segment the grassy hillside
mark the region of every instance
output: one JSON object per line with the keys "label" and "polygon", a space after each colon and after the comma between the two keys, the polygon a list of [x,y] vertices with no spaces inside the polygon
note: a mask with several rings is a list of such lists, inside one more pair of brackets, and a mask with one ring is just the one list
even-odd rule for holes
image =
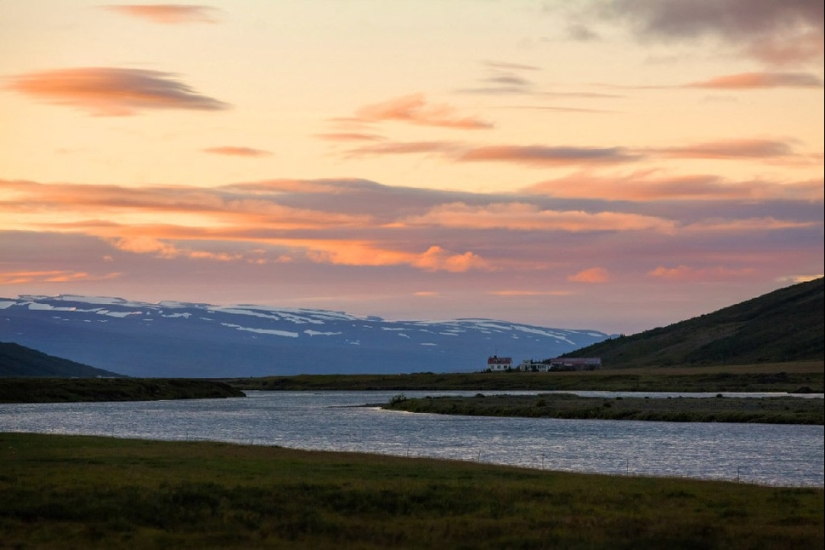
{"label": "grassy hillside", "polygon": [[301,451],[272,447],[201,443],[162,442],[30,434],[0,434],[0,534],[0,548],[167,548],[402,549],[407,548],[496,549],[692,549],[697,548],[754,549],[823,548],[823,489],[765,487],[732,482],[575,474],[429,459]]}
{"label": "grassy hillside", "polygon": [[14,343],[6,343],[0,342],[0,377],[59,377],[68,378],[121,377],[122,375],[49,355]]}
{"label": "grassy hillside", "polygon": [[571,352],[568,356],[601,357],[605,368],[618,368],[648,366],[691,366],[721,364],[745,364],[813,360],[822,360],[825,355],[825,325],[823,318],[825,278],[795,285],[707,314],[662,328],[658,328],[630,336],[623,336]]}

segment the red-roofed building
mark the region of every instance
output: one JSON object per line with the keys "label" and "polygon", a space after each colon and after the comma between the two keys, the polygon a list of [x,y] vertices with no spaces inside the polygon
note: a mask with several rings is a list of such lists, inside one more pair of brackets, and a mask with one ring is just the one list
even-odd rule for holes
{"label": "red-roofed building", "polygon": [[487,364],[487,371],[493,372],[497,372],[511,370],[513,365],[513,360],[509,357],[500,357],[493,355],[495,356],[488,357]]}

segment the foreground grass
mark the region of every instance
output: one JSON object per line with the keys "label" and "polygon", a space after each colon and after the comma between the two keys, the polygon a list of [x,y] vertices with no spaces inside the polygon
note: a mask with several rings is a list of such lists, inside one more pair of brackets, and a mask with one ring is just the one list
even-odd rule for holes
{"label": "foreground grass", "polygon": [[206,380],[190,379],[82,378],[1,378],[0,383],[0,403],[43,403],[66,402],[121,401],[141,401],[182,399],[245,397],[243,392],[224,383]]}
{"label": "foreground grass", "polygon": [[763,398],[707,398],[685,398],[649,399],[634,397],[601,398],[581,397],[570,394],[541,394],[534,396],[492,395],[478,394],[473,397],[445,397],[409,399],[399,395],[383,408],[411,412],[478,416],[535,417],[577,419],[644,420],[686,422],[740,422],[783,424],[804,424],[825,425],[825,402],[821,399],[803,399],[795,397]]}
{"label": "foreground grass", "polygon": [[362,548],[553,548],[670,549],[821,548],[825,539],[823,489],[762,487],[726,482],[625,477],[535,471],[481,464],[340,453],[307,452],[269,447],[240,446],[217,443],[177,443],[83,437],[0,433],[0,548]]}
{"label": "foreground grass", "polygon": [[616,369],[605,369],[588,372],[531,373],[420,373],[404,375],[307,375],[233,379],[225,380],[233,386],[245,390],[272,390],[311,391],[334,390],[436,391],[440,390],[491,391],[521,390],[542,391],[586,390],[601,391],[762,392],[822,392],[825,387],[825,366],[822,361],[808,361],[749,365],[726,365],[707,367]]}

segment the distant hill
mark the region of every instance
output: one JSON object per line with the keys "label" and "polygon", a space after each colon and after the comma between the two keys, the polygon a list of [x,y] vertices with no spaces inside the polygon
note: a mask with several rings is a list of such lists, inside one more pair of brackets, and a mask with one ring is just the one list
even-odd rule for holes
{"label": "distant hill", "polygon": [[68,378],[122,377],[122,375],[49,355],[17,344],[0,342],[0,377],[45,377]]}
{"label": "distant hill", "polygon": [[694,366],[716,364],[742,364],[810,360],[822,360],[825,356],[825,338],[823,316],[824,278],[798,284],[695,318],[630,336],[614,338],[565,354],[574,357],[602,357],[603,368],[622,368],[640,366]]}
{"label": "distant hill", "polygon": [[488,319],[424,320],[387,320],[376,317],[362,317],[334,311],[287,308],[250,304],[226,305],[174,302],[146,303],[117,298],[63,295],[59,296],[21,296],[15,299],[0,298],[0,341],[13,342],[53,355],[135,377],[160,378],[222,378],[316,374],[390,374],[418,372],[467,372],[483,370],[488,356],[497,353],[512,357],[516,362],[532,357],[555,356],[608,338],[600,331],[543,327]]}

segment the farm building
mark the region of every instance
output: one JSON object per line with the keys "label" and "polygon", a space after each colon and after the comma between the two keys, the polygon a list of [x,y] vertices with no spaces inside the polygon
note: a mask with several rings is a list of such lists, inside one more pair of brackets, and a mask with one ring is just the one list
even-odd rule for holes
{"label": "farm building", "polygon": [[595,370],[601,367],[601,358],[553,358],[541,361],[525,360],[519,365],[518,370],[525,372],[572,371]]}
{"label": "farm building", "polygon": [[548,360],[550,365],[550,370],[555,371],[572,371],[595,370],[601,368],[601,359],[597,357],[595,358],[592,357],[588,358],[555,358]]}
{"label": "farm building", "polygon": [[495,355],[488,357],[487,363],[487,371],[494,372],[498,372],[511,370],[513,366],[513,362],[512,358],[508,357],[499,357]]}

